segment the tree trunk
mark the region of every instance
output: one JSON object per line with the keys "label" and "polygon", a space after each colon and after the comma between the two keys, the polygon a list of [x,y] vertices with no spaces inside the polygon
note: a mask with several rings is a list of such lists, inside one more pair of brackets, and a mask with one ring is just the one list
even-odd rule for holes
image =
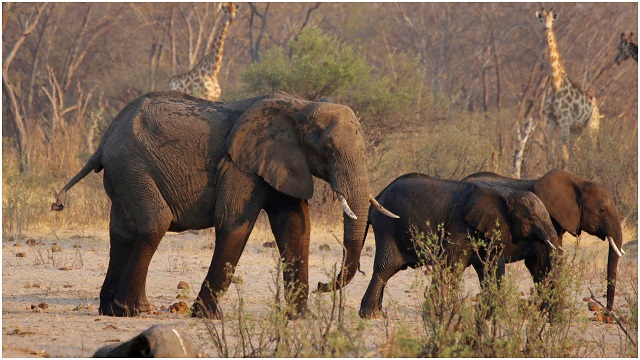
{"label": "tree trunk", "polygon": [[[17,141],[19,160],[19,165],[21,173],[30,171],[30,162],[29,139],[26,122],[22,115],[22,107],[16,95],[16,89],[9,77],[9,67],[23,43],[36,27],[47,5],[47,3],[41,5],[36,3],[35,8],[35,13],[28,17],[25,21],[23,27],[23,31],[16,41],[6,57],[4,59],[2,67],[3,91],[11,101],[11,111],[13,115],[13,123],[17,132]],[[4,10],[10,9],[10,6],[3,3],[3,28],[5,24],[5,20]]]}
{"label": "tree trunk", "polygon": [[519,122],[516,127],[517,134],[516,138],[517,142],[516,149],[514,153],[514,163],[513,176],[518,179],[522,178],[521,177],[522,164],[524,160],[524,152],[528,141],[534,131],[536,126],[533,122],[533,118],[528,118],[524,125],[524,128],[522,132]]}
{"label": "tree trunk", "polygon": [[498,111],[502,110],[501,109],[501,90],[500,71],[499,60],[496,47],[495,40],[493,35],[493,31],[492,29],[491,37],[493,57],[494,57],[494,61],[496,81],[496,106]]}
{"label": "tree trunk", "polygon": [[30,170],[30,161],[29,138],[25,121],[21,114],[20,105],[18,102],[13,85],[9,83],[8,77],[5,73],[3,76],[3,82],[4,84],[3,89],[5,93],[9,98],[11,103],[11,111],[13,115],[13,123],[16,130],[19,161],[19,169],[20,173],[29,172]]}

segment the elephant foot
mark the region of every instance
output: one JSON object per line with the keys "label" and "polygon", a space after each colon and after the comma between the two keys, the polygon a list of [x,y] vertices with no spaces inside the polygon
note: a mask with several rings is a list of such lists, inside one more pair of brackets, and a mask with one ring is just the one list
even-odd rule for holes
{"label": "elephant foot", "polygon": [[388,317],[387,316],[386,312],[385,312],[380,309],[376,309],[370,310],[361,308],[359,312],[359,316],[364,319],[385,319]]}
{"label": "elephant foot", "polygon": [[222,314],[217,308],[217,306],[208,306],[204,305],[198,300],[190,308],[192,317],[209,319],[210,320],[222,320]]}
{"label": "elephant foot", "polygon": [[305,319],[307,315],[307,313],[306,309],[301,310],[297,310],[291,309],[290,310],[286,312],[286,317],[287,315],[288,320],[292,320]]}
{"label": "elephant foot", "polygon": [[142,313],[153,311],[156,307],[147,301],[141,303],[136,306],[129,306],[124,304],[119,301],[114,299],[113,301],[105,305],[101,304],[99,309],[99,313],[106,316],[125,317],[137,316]]}

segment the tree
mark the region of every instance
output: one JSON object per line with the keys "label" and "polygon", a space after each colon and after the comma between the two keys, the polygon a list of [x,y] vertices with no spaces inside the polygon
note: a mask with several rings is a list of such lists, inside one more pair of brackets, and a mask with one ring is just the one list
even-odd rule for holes
{"label": "tree", "polygon": [[265,53],[261,63],[252,65],[242,76],[246,91],[250,93],[260,93],[269,91],[280,90],[292,93],[312,101],[317,100],[324,96],[334,96],[358,81],[364,81],[370,72],[369,67],[360,55],[359,51],[353,49],[349,46],[337,41],[322,33],[320,29],[314,27],[304,29],[297,38],[289,42],[290,52],[280,48],[275,48]]}
{"label": "tree", "polygon": [[[12,45],[10,50],[4,59],[2,68],[3,82],[3,91],[10,100],[10,106],[12,114],[12,119],[16,130],[20,172],[28,172],[30,168],[29,136],[26,120],[23,116],[23,110],[18,100],[19,90],[9,76],[9,67],[26,39],[35,29],[48,3],[40,4],[35,3],[33,11],[21,24],[22,28],[22,32]],[[3,13],[9,11],[10,5],[3,3]],[[4,18],[3,20],[3,28],[4,26]]]}

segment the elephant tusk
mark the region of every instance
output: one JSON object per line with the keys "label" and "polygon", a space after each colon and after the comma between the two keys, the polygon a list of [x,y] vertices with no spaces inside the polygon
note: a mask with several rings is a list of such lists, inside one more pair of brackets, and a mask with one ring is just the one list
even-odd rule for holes
{"label": "elephant tusk", "polygon": [[357,220],[357,217],[353,212],[349,206],[345,198],[340,194],[338,194],[338,199],[346,215],[353,219],[353,220]]}
{"label": "elephant tusk", "polygon": [[622,253],[621,252],[616,245],[611,236],[607,236],[607,238],[611,247],[613,248],[616,253],[619,257],[622,257]]}
{"label": "elephant tusk", "polygon": [[391,212],[385,208],[371,195],[369,195],[369,202],[378,210],[383,214],[391,218],[395,218],[398,219],[399,217]]}
{"label": "elephant tusk", "polygon": [[555,246],[548,240],[545,241],[546,243],[551,249],[556,250],[557,250]]}
{"label": "elephant tusk", "polygon": [[182,338],[176,329],[171,329],[178,339],[182,348],[183,352],[185,356],[185,357],[189,357],[189,356],[185,348]]}

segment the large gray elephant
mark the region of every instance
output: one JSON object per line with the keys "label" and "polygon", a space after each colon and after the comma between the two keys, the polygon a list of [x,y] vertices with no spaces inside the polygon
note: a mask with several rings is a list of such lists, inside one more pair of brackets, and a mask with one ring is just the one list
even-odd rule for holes
{"label": "large gray elephant", "polygon": [[[483,262],[472,262],[472,256],[475,252],[470,236],[485,240],[491,239],[496,232],[500,231],[501,237],[498,241],[507,246],[513,243],[539,243],[546,250],[537,254],[541,261],[550,265],[550,257],[557,237],[550,218],[541,201],[531,192],[519,191],[487,185],[440,179],[417,173],[410,173],[397,178],[375,198],[382,206],[392,212],[402,212],[401,219],[384,218],[370,209],[368,221],[374,229],[376,248],[372,278],[361,302],[360,317],[367,318],[376,315],[381,309],[384,288],[389,278],[403,268],[420,266],[421,260],[414,246],[414,233],[435,233],[441,224],[446,235],[442,255],[449,267],[455,264],[470,265],[484,269]],[[504,272],[504,262],[496,274],[499,278]],[[487,254],[481,249],[478,253],[487,261]]]}
{"label": "large gray elephant", "polygon": [[[583,231],[609,242],[607,273],[607,310],[613,309],[617,273],[617,267],[619,259],[622,255],[621,251],[623,238],[620,219],[612,195],[603,185],[590,181],[564,170],[555,169],[536,180],[523,180],[506,177],[490,172],[480,172],[467,176],[463,181],[479,183],[488,183],[508,188],[533,192],[542,201],[551,217],[558,237],[558,243],[562,246],[562,235],[567,232],[574,236],[578,236]],[[536,260],[535,255],[539,245],[527,246],[523,244],[518,246],[508,246],[503,252],[506,262],[513,262],[523,260],[533,277],[535,282],[540,282],[548,274],[548,269]]]}
{"label": "large gray elephant", "polygon": [[308,294],[308,263],[310,232],[308,200],[313,194],[313,175],[328,182],[344,208],[344,266],[334,284],[318,284],[321,289],[332,289],[348,283],[358,269],[369,202],[376,202],[370,194],[362,129],[352,110],[344,105],[304,101],[281,92],[236,102],[210,102],[173,91],[145,94],[126,105],[108,127],[96,151],[83,168],[59,193],[51,210],[63,210],[67,190],[92,171],[104,171],[104,187],[112,202],[110,217],[110,262],[100,295],[100,314],[126,316],[152,309],[145,292],[147,274],[150,261],[165,232],[215,227],[216,237],[212,261],[193,308],[193,314],[219,318],[217,297],[225,291],[261,209],[266,210],[284,265],[283,275],[287,300],[292,306],[291,317],[305,311]]}

